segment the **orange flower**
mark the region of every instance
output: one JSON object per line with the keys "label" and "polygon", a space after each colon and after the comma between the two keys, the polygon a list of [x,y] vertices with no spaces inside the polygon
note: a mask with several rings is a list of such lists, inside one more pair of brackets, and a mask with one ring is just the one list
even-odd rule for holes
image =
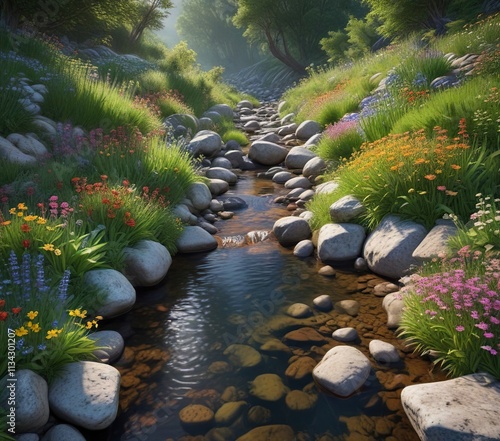
{"label": "orange flower", "polygon": [[136,224],[135,220],[132,218],[128,219],[125,223],[126,225],[130,227],[134,227]]}
{"label": "orange flower", "polygon": [[8,317],[8,313],[4,311],[0,311],[0,321],[5,321],[7,318]]}
{"label": "orange flower", "polygon": [[427,174],[429,175],[425,175],[424,178],[431,181],[435,179],[436,179],[436,175],[432,174]]}
{"label": "orange flower", "polygon": [[116,213],[111,210],[108,210],[107,217],[111,219],[114,219],[116,217]]}
{"label": "orange flower", "polygon": [[461,168],[462,167],[456,164],[451,164],[451,168],[455,170],[460,170]]}
{"label": "orange flower", "polygon": [[10,223],[11,225],[11,221],[3,221],[5,222],[1,222],[0,225],[5,226],[9,225]]}
{"label": "orange flower", "polygon": [[31,229],[28,224],[22,224],[21,227],[21,231],[25,233],[29,232],[30,230],[31,232]]}
{"label": "orange flower", "polygon": [[20,307],[15,307],[11,308],[13,314],[17,315],[18,314],[22,311],[22,308]]}

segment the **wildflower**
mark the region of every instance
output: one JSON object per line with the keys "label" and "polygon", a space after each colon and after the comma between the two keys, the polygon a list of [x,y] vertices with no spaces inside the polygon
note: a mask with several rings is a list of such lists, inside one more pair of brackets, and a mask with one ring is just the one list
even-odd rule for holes
{"label": "wildflower", "polygon": [[40,325],[37,323],[33,324],[32,323],[31,329],[34,333],[38,333],[41,329]]}
{"label": "wildflower", "polygon": [[494,334],[490,332],[485,332],[483,335],[484,337],[489,339],[494,338]]}
{"label": "wildflower", "polygon": [[454,191],[448,190],[446,190],[445,193],[446,195],[451,196],[455,196],[459,193]]}
{"label": "wildflower", "polygon": [[28,208],[24,203],[20,203],[17,205],[17,209],[23,211],[29,210],[28,209]]}
{"label": "wildflower", "polygon": [[37,224],[42,225],[46,224],[47,220],[43,218],[39,217],[37,220]]}
{"label": "wildflower", "polygon": [[5,321],[7,319],[8,315],[9,314],[5,311],[0,311],[0,321]]}
{"label": "wildflower", "polygon": [[41,351],[42,351],[46,350],[47,346],[44,344],[40,344],[36,347]]}
{"label": "wildflower", "polygon": [[424,178],[431,181],[435,179],[436,179],[436,175],[432,174],[427,174],[429,175],[425,175]]}
{"label": "wildflower", "polygon": [[450,167],[455,170],[460,170],[461,168],[462,167],[456,164],[451,164],[451,166]]}
{"label": "wildflower", "polygon": [[440,191],[444,191],[442,192],[446,191],[446,187],[444,186],[437,186],[437,190]]}
{"label": "wildflower", "polygon": [[47,331],[46,339],[49,340],[56,337],[61,333],[62,329],[60,330],[54,329],[50,329],[52,330]]}
{"label": "wildflower", "polygon": [[30,241],[26,239],[22,241],[22,245],[24,249],[25,248],[26,249],[30,247]]}
{"label": "wildflower", "polygon": [[29,232],[30,230],[31,232],[31,229],[28,224],[22,224],[21,227],[21,231],[25,233]]}
{"label": "wildflower", "polygon": [[7,226],[11,224],[11,221],[4,221],[0,223],[0,225],[5,226]]}
{"label": "wildflower", "polygon": [[135,220],[133,218],[129,218],[131,219],[126,220],[125,224],[130,227],[134,227],[136,224]]}
{"label": "wildflower", "polygon": [[24,328],[24,326],[21,327],[15,330],[15,333],[17,337],[21,337],[28,334],[28,330]]}
{"label": "wildflower", "polygon": [[56,248],[55,250],[54,248],[54,253],[56,256],[60,256],[62,253],[60,249]]}
{"label": "wildflower", "polygon": [[46,244],[41,248],[46,251],[52,251],[50,252],[54,251],[54,245],[52,244]]}
{"label": "wildflower", "polygon": [[29,222],[31,222],[37,220],[38,216],[33,215],[29,215],[24,217],[24,221]]}
{"label": "wildflower", "polygon": [[455,327],[456,331],[461,332],[463,332],[465,329],[465,327],[461,325],[459,325]]}
{"label": "wildflower", "polygon": [[38,311],[31,311],[27,313],[27,317],[31,320],[34,320],[38,315]]}
{"label": "wildflower", "polygon": [[71,316],[78,317],[83,319],[86,318],[87,310],[84,310],[82,311],[78,308],[74,310],[69,310],[69,315]]}
{"label": "wildflower", "polygon": [[15,307],[11,308],[12,312],[14,315],[18,315],[22,310],[22,308],[20,307]]}

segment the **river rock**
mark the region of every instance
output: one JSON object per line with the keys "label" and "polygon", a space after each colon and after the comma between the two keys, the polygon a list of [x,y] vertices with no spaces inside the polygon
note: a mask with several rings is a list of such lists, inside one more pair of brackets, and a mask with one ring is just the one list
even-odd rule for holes
{"label": "river rock", "polygon": [[14,133],[7,136],[7,140],[16,146],[22,153],[40,158],[42,158],[48,154],[48,151],[44,144],[32,137],[28,135],[23,135]]}
{"label": "river rock", "polygon": [[313,303],[316,308],[317,309],[321,311],[327,312],[333,309],[333,304],[330,296],[326,294],[318,296],[314,300],[313,298]]}
{"label": "river rock", "polygon": [[297,188],[304,189],[304,190],[309,188],[313,186],[312,185],[310,181],[306,178],[302,176],[298,176],[287,181],[286,182],[284,186],[288,189],[299,189]]}
{"label": "river rock", "polygon": [[304,327],[289,332],[283,337],[287,341],[298,343],[322,343],[326,341],[324,337],[320,334],[313,328],[309,327]]}
{"label": "river rock", "polygon": [[312,315],[312,311],[310,307],[308,305],[301,303],[295,303],[290,306],[287,310],[287,314],[292,317],[297,318],[303,318]]}
{"label": "river rock", "polygon": [[229,183],[224,180],[220,179],[209,179],[208,186],[209,189],[213,196],[218,196],[222,194],[227,192],[229,189]]}
{"label": "river rock", "polygon": [[293,254],[297,257],[301,258],[305,258],[310,256],[313,254],[314,250],[314,246],[312,241],[307,239],[299,242],[294,248]]}
{"label": "river rock", "polygon": [[283,383],[281,379],[277,374],[262,374],[256,377],[250,384],[250,395],[251,395],[264,401],[274,402],[280,400],[288,392],[288,388]]}
{"label": "river rock", "polygon": [[369,349],[370,353],[376,361],[383,363],[387,363],[398,362],[400,358],[397,348],[393,345],[387,342],[380,340],[375,339],[369,342]]}
{"label": "river rock", "polygon": [[387,215],[370,235],[365,243],[363,254],[371,271],[377,274],[391,278],[398,279],[408,272],[412,265],[417,265],[418,261],[412,257],[413,252],[422,241],[427,233],[426,229],[421,225],[409,220],[402,220],[398,217],[393,215]]}
{"label": "river rock", "polygon": [[322,139],[323,133],[319,133],[312,136],[305,142],[304,146],[306,147],[317,146],[321,139]]}
{"label": "river rock", "polygon": [[354,269],[359,272],[363,272],[368,271],[368,265],[366,261],[363,257],[359,257],[355,260],[354,265]]}
{"label": "river rock", "polygon": [[237,401],[235,402],[228,402],[224,404],[219,408],[215,414],[215,423],[219,425],[229,425],[241,415],[243,411],[247,406],[247,403],[244,401]]}
{"label": "river rock", "polygon": [[306,411],[312,409],[316,404],[318,397],[316,394],[307,393],[303,391],[299,390],[293,390],[287,394],[285,398],[285,402],[288,408],[293,411]]}
{"label": "river rock", "polygon": [[231,185],[237,183],[238,179],[237,175],[230,170],[220,167],[210,167],[206,172],[206,177],[213,179],[219,179],[223,180],[227,182]]}
{"label": "river rock", "polygon": [[290,123],[277,128],[277,134],[283,137],[289,135],[294,134],[298,127],[297,124],[293,123]]}
{"label": "river rock", "polygon": [[[211,166],[213,167],[217,167],[224,168],[230,170],[233,168],[231,161],[227,158],[225,157],[217,157],[212,160]],[[242,161],[242,156],[241,152],[236,152],[236,154],[240,154],[241,159]]]}
{"label": "river rock", "polygon": [[248,100],[241,100],[237,105],[238,108],[244,108],[253,109],[254,107],[253,103]]}
{"label": "river rock", "polygon": [[75,425],[92,430],[101,430],[111,425],[117,414],[119,401],[120,373],[115,368],[105,364],[87,361],[66,364],[63,370],[52,382],[49,387],[49,397],[50,407],[53,413],[60,418]]}
{"label": "river rock", "polygon": [[155,241],[147,240],[141,240],[131,247],[124,248],[124,259],[125,267],[124,274],[133,286],[153,286],[159,283],[166,275],[172,263],[172,258],[169,252],[165,246]]}
{"label": "river rock", "polygon": [[373,294],[378,297],[384,297],[388,294],[399,291],[399,286],[393,283],[389,282],[383,282],[374,286],[373,290]]}
{"label": "river rock", "polygon": [[400,292],[397,292],[386,295],[383,300],[382,306],[387,313],[387,325],[389,329],[397,328],[400,324],[403,313],[404,303],[403,297]]}
{"label": "river rock", "polygon": [[136,300],[136,292],[133,286],[123,274],[113,269],[97,269],[86,272],[83,277],[83,285],[90,289],[102,291],[106,296],[103,304],[97,307],[96,315],[100,315],[107,319],[121,315],[129,311],[133,306]]}
{"label": "river rock", "polygon": [[313,377],[321,386],[333,393],[342,397],[346,397],[352,394],[364,384],[368,378],[370,373],[371,367],[370,361],[362,352],[355,348],[350,346],[336,346],[328,351],[320,362],[313,370]]}
{"label": "river rock", "polygon": [[38,161],[34,156],[28,155],[22,152],[8,140],[0,136],[0,158],[3,158],[7,163],[11,163],[21,165],[31,166],[36,165]]}
{"label": "river rock", "polygon": [[183,204],[179,204],[174,207],[172,211],[175,217],[180,218],[183,223],[186,224],[194,225],[198,222],[196,216],[191,213],[187,205]]}
{"label": "river rock", "polygon": [[354,317],[358,314],[360,306],[359,302],[355,300],[341,300],[343,301],[336,302],[334,306],[336,311],[341,314],[347,314]]}
{"label": "river rock", "polygon": [[250,408],[248,412],[248,420],[250,424],[255,425],[262,426],[268,423],[271,419],[271,411],[265,407],[257,405]]}
{"label": "river rock", "polygon": [[457,234],[457,227],[452,223],[448,224],[435,225],[413,252],[412,257],[421,263],[429,260],[447,252],[448,242],[451,237]]}
{"label": "river rock", "polygon": [[177,249],[179,253],[191,253],[211,251],[217,248],[218,244],[216,239],[209,233],[199,226],[186,226],[181,235],[176,242]]}
{"label": "river rock", "polygon": [[345,327],[347,328],[342,328],[338,329],[332,333],[332,338],[338,341],[345,342],[350,342],[354,341],[358,339],[358,334],[356,329],[351,327]]}
{"label": "river rock", "polygon": [[92,332],[89,336],[90,339],[95,341],[97,346],[99,347],[99,355],[103,355],[104,359],[100,357],[102,362],[110,364],[118,360],[123,352],[124,348],[124,340],[121,334],[115,331],[111,330]]}
{"label": "river rock", "polygon": [[326,277],[335,277],[337,273],[333,267],[329,265],[324,265],[318,270],[318,274],[319,274]]}
{"label": "river rock", "polygon": [[209,408],[203,405],[197,404],[190,404],[179,411],[179,417],[181,424],[189,428],[209,427],[213,423],[214,417],[214,412]]}
{"label": "river rock", "polygon": [[243,157],[243,153],[241,151],[235,150],[231,150],[229,151],[228,151],[224,154],[224,158],[228,160],[231,164],[231,168],[242,168],[245,162]]}
{"label": "river rock", "polygon": [[294,176],[291,172],[285,171],[284,171],[276,173],[272,178],[272,181],[278,184],[284,184],[289,180],[293,178]]}
{"label": "river rock", "polygon": [[303,240],[308,239],[311,235],[311,230],[307,221],[301,218],[289,216],[280,219],[276,221],[273,227],[273,232],[281,245],[286,246],[293,246]]}
{"label": "river rock", "polygon": [[[201,211],[209,207],[210,203],[212,199],[212,195],[210,189],[205,183],[201,182],[196,182],[191,184],[186,193],[187,198],[191,200],[193,207],[198,210]],[[215,159],[221,159],[220,157]]]}
{"label": "river rock", "polygon": [[310,120],[306,120],[301,123],[297,128],[295,134],[297,138],[304,141],[309,140],[313,136],[317,134],[322,130],[320,124],[315,121]]}
{"label": "river rock", "polygon": [[328,181],[321,184],[316,187],[316,194],[329,194],[334,192],[337,191],[337,190],[339,186],[338,182],[332,181]]}
{"label": "river rock", "polygon": [[243,129],[244,131],[252,133],[260,130],[261,128],[261,126],[259,122],[257,121],[249,121],[244,124]]}
{"label": "river rock", "polygon": [[358,199],[350,195],[348,195],[341,198],[332,204],[329,209],[330,217],[333,222],[338,223],[349,222],[358,216],[366,211],[366,208],[360,203]]}
{"label": "river rock", "polygon": [[222,146],[222,140],[220,136],[216,132],[206,131],[206,133],[199,135],[197,134],[190,142],[187,147],[190,152],[195,157],[202,155],[209,158],[214,156],[221,150]]}
{"label": "river rock", "polygon": [[268,353],[271,354],[290,354],[291,350],[287,345],[283,343],[279,340],[274,338],[272,338],[261,345],[260,350],[262,352]]}
{"label": "river rock", "polygon": [[302,170],[303,175],[308,178],[312,176],[315,177],[321,175],[325,171],[327,167],[326,162],[322,158],[318,157],[313,157],[305,164]]}
{"label": "river rock", "polygon": [[465,441],[478,440],[491,441],[500,439],[500,433],[498,421],[498,403],[500,399],[500,383],[489,374],[477,373],[445,381],[423,384],[412,385],[404,388],[401,395],[402,405],[411,423],[421,440],[442,440]]}
{"label": "river rock", "polygon": [[270,166],[279,164],[283,162],[288,154],[288,150],[286,148],[272,142],[258,140],[253,142],[249,150],[248,156],[251,160],[261,164]]}
{"label": "river rock", "polygon": [[164,123],[167,127],[170,126],[175,129],[179,126],[182,126],[186,128],[190,128],[192,131],[192,133],[196,133],[199,128],[202,129],[211,127],[212,123],[209,119],[209,125],[205,126],[205,124],[199,124],[202,122],[194,116],[189,114],[173,114],[164,119]]}
{"label": "river rock", "polygon": [[232,120],[234,116],[234,113],[232,109],[229,105],[225,104],[215,104],[208,109],[208,111],[213,111],[218,113],[226,119]]}
{"label": "river rock", "polygon": [[312,374],[313,370],[317,363],[313,358],[306,356],[298,358],[289,365],[285,372],[285,376],[290,379],[298,381],[302,380]]}
{"label": "river rock", "polygon": [[43,436],[42,441],[86,441],[85,437],[74,427],[70,425],[66,424],[59,424],[54,426]]}
{"label": "river rock", "polygon": [[286,425],[269,425],[267,426],[256,427],[237,439],[236,441],[294,441],[296,438],[293,430],[290,426]]}
{"label": "river rock", "polygon": [[242,368],[249,368],[254,367],[260,364],[262,360],[262,357],[260,353],[252,347],[247,345],[241,344],[233,344],[224,349],[224,355],[228,356],[229,360],[234,366]]}
{"label": "river rock", "polygon": [[303,147],[293,147],[286,156],[285,161],[286,167],[290,169],[297,169],[302,170],[309,160],[318,156],[315,153],[308,149]]}
{"label": "river rock", "polygon": [[44,426],[48,422],[50,411],[48,397],[48,387],[47,383],[41,376],[30,370],[26,369],[21,369],[16,372],[17,379],[15,392],[16,398],[16,433],[31,432],[36,432]]}
{"label": "river rock", "polygon": [[318,255],[321,261],[326,262],[337,262],[341,261],[352,260],[356,258],[360,255],[366,235],[363,227],[356,224],[343,223],[341,224],[326,224],[321,227],[318,239]]}
{"label": "river rock", "polygon": [[215,111],[210,111],[206,110],[202,115],[203,118],[207,118],[211,120],[214,126],[218,124],[222,123],[222,122],[224,118],[221,114]]}

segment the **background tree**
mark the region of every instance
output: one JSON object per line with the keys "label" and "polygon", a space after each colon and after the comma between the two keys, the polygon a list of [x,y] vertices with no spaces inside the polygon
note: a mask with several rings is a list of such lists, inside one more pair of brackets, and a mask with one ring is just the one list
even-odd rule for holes
{"label": "background tree", "polygon": [[162,21],[169,15],[169,9],[173,7],[171,0],[136,0],[134,3],[134,7],[131,13],[133,24],[130,35],[130,39],[133,45],[139,40],[146,29],[151,30],[157,30],[163,27]]}

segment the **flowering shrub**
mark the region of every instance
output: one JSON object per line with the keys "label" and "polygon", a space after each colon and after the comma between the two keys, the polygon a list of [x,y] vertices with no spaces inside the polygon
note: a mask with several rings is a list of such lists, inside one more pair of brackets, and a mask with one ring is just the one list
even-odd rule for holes
{"label": "flowering shrub", "polygon": [[[407,288],[404,297],[405,306],[399,334],[406,338],[421,354],[431,354],[439,364],[454,377],[481,371],[488,372],[500,380],[500,259],[487,259],[479,252],[472,253],[467,246],[459,251],[458,256],[442,262],[440,272],[422,276],[413,276],[412,284]],[[482,274],[477,272],[477,268],[483,264]]]}
{"label": "flowering shrub", "polygon": [[[95,349],[95,342],[87,337],[90,330],[98,326],[99,317],[88,317],[86,312],[80,308],[70,309],[70,303],[74,300],[69,294],[70,272],[66,271],[58,283],[47,279],[44,266],[44,257],[40,254],[32,255],[24,253],[20,261],[12,250],[9,256],[7,266],[0,269],[0,336],[2,341],[7,341],[7,329],[13,329],[16,337],[16,369],[28,368],[51,380],[64,365],[75,361],[93,359],[92,353]],[[3,345],[0,360],[0,378],[7,372],[7,345]]]}
{"label": "flowering shrub", "polygon": [[357,150],[363,142],[363,139],[359,129],[357,120],[354,118],[343,118],[335,124],[328,125],[325,130],[323,136],[318,145],[318,153],[323,158],[337,161],[341,158],[349,158],[353,151]]}

